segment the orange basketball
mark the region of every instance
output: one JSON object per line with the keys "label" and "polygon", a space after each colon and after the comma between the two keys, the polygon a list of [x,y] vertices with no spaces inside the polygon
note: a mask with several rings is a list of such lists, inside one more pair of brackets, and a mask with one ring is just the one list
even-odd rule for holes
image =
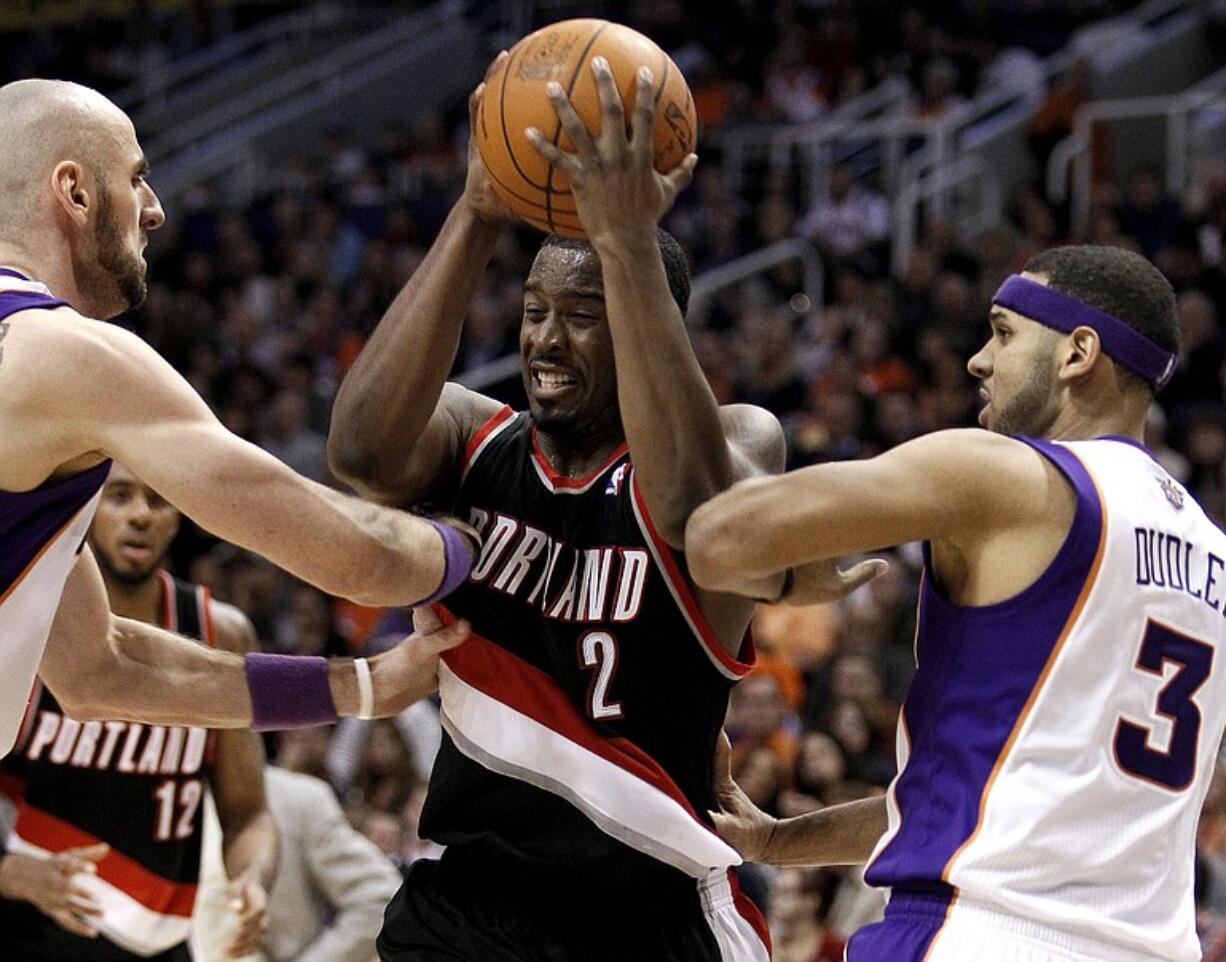
{"label": "orange basketball", "polygon": [[575,109],[593,135],[600,131],[601,111],[591,60],[600,55],[608,61],[624,105],[627,126],[632,120],[637,70],[645,64],[652,72],[657,108],[653,139],[654,166],[666,174],[694,150],[696,139],[696,115],[689,87],[675,64],[653,41],[626,26],[597,19],[573,19],[552,24],[522,39],[509,51],[509,55],[488,78],[475,128],[478,148],[496,192],[522,220],[540,229],[570,237],[584,236],[566,175],[550,166],[523,134],[527,127],[536,127],[564,150],[574,150],[570,139],[562,127],[544,89],[554,79],[566,90]]}

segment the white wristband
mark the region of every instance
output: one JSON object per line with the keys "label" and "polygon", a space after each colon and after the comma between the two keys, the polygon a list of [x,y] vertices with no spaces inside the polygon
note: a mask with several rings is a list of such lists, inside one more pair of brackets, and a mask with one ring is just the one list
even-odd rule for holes
{"label": "white wristband", "polygon": [[372,719],[374,711],[374,695],[372,678],[369,664],[366,658],[355,658],[354,663],[358,686],[359,704],[357,717],[361,719]]}

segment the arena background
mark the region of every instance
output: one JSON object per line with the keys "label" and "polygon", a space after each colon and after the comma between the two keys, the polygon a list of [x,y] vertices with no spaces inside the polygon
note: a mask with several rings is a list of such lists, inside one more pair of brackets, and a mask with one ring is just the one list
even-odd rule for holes
{"label": "arena background", "polygon": [[[534,27],[569,16],[608,16],[642,29],[668,50],[692,84],[701,124],[698,177],[665,222],[686,248],[697,278],[690,322],[697,351],[719,400],[762,403],[784,420],[791,466],[871,455],[925,431],[975,423],[977,392],[963,364],[986,332],[986,302],[1000,281],[1040,249],[1067,241],[1123,245],[1153,258],[1177,288],[1184,347],[1180,370],[1151,413],[1148,443],[1219,521],[1226,518],[1226,345],[1220,323],[1226,306],[1226,3],[1012,0],[903,4],[874,0],[574,2],[364,2],[4,0],[0,4],[0,83],[30,75],[78,80],[103,90],[133,116],[169,220],[149,245],[151,287],[146,305],[126,319],[192,381],[227,425],[311,477],[328,481],[324,444],[334,390],[374,324],[420,259],[463,184],[467,94],[494,53]],[[894,721],[909,680],[918,550],[901,550],[887,575],[836,607],[761,610],[755,627],[764,663],[735,691],[728,721],[737,776],[762,808],[785,815],[882,791],[893,774]],[[173,547],[173,568],[246,611],[269,650],[317,653],[363,652],[404,628],[404,613],[364,611],[323,596],[255,558],[187,529]],[[431,849],[414,832],[432,749],[429,727],[383,722],[330,738],[305,739],[295,752],[300,768],[326,773],[354,822],[402,866]],[[454,376],[502,399],[521,401],[515,344],[523,279],[539,234],[510,231],[472,306]],[[827,931],[819,959],[841,959],[840,940],[881,908],[852,872],[775,873],[747,868],[745,884],[767,908],[781,950],[818,924]],[[1200,919],[1207,959],[1226,959],[1226,791],[1217,783],[1202,820]]]}

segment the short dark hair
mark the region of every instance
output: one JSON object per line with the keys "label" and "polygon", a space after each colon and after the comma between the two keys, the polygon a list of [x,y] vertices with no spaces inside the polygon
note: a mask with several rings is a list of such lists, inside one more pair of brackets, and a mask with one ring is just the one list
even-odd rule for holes
{"label": "short dark hair", "polygon": [[[1053,248],[1032,257],[1024,267],[1025,272],[1045,274],[1051,287],[1113,315],[1166,351],[1178,353],[1180,341],[1175,295],[1172,286],[1158,269],[1141,255],[1121,248],[1098,245],[1077,245]],[[1122,375],[1146,386],[1152,392],[1155,386],[1120,365]]]}
{"label": "short dark hair", "polygon": [[[669,290],[683,317],[688,309],[691,287],[691,274],[687,258],[681,246],[674,236],[661,228],[656,227],[657,239],[665,269]],[[584,238],[569,238],[554,234],[548,234],[542,243],[540,248],[555,247],[571,250],[592,250],[590,242]]]}

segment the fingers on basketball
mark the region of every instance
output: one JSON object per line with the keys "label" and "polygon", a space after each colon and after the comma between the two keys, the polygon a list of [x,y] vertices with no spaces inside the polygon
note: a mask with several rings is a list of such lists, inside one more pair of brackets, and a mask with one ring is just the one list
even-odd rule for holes
{"label": "fingers on basketball", "polygon": [[[619,104],[639,117],[638,66],[649,65],[654,83],[649,87],[652,110],[648,141],[656,170],[669,173],[692,151],[696,142],[696,119],[692,96],[678,68],[654,42],[627,27],[592,18],[555,23],[521,40],[489,73],[476,132],[480,153],[494,189],[518,218],[538,228],[571,237],[584,236],[565,166],[558,152],[570,152],[576,147],[544,91],[549,80],[559,81],[587,132],[601,131],[605,117],[592,60],[600,56],[609,62]],[[539,138],[528,139],[524,132],[528,127],[539,131]]]}

